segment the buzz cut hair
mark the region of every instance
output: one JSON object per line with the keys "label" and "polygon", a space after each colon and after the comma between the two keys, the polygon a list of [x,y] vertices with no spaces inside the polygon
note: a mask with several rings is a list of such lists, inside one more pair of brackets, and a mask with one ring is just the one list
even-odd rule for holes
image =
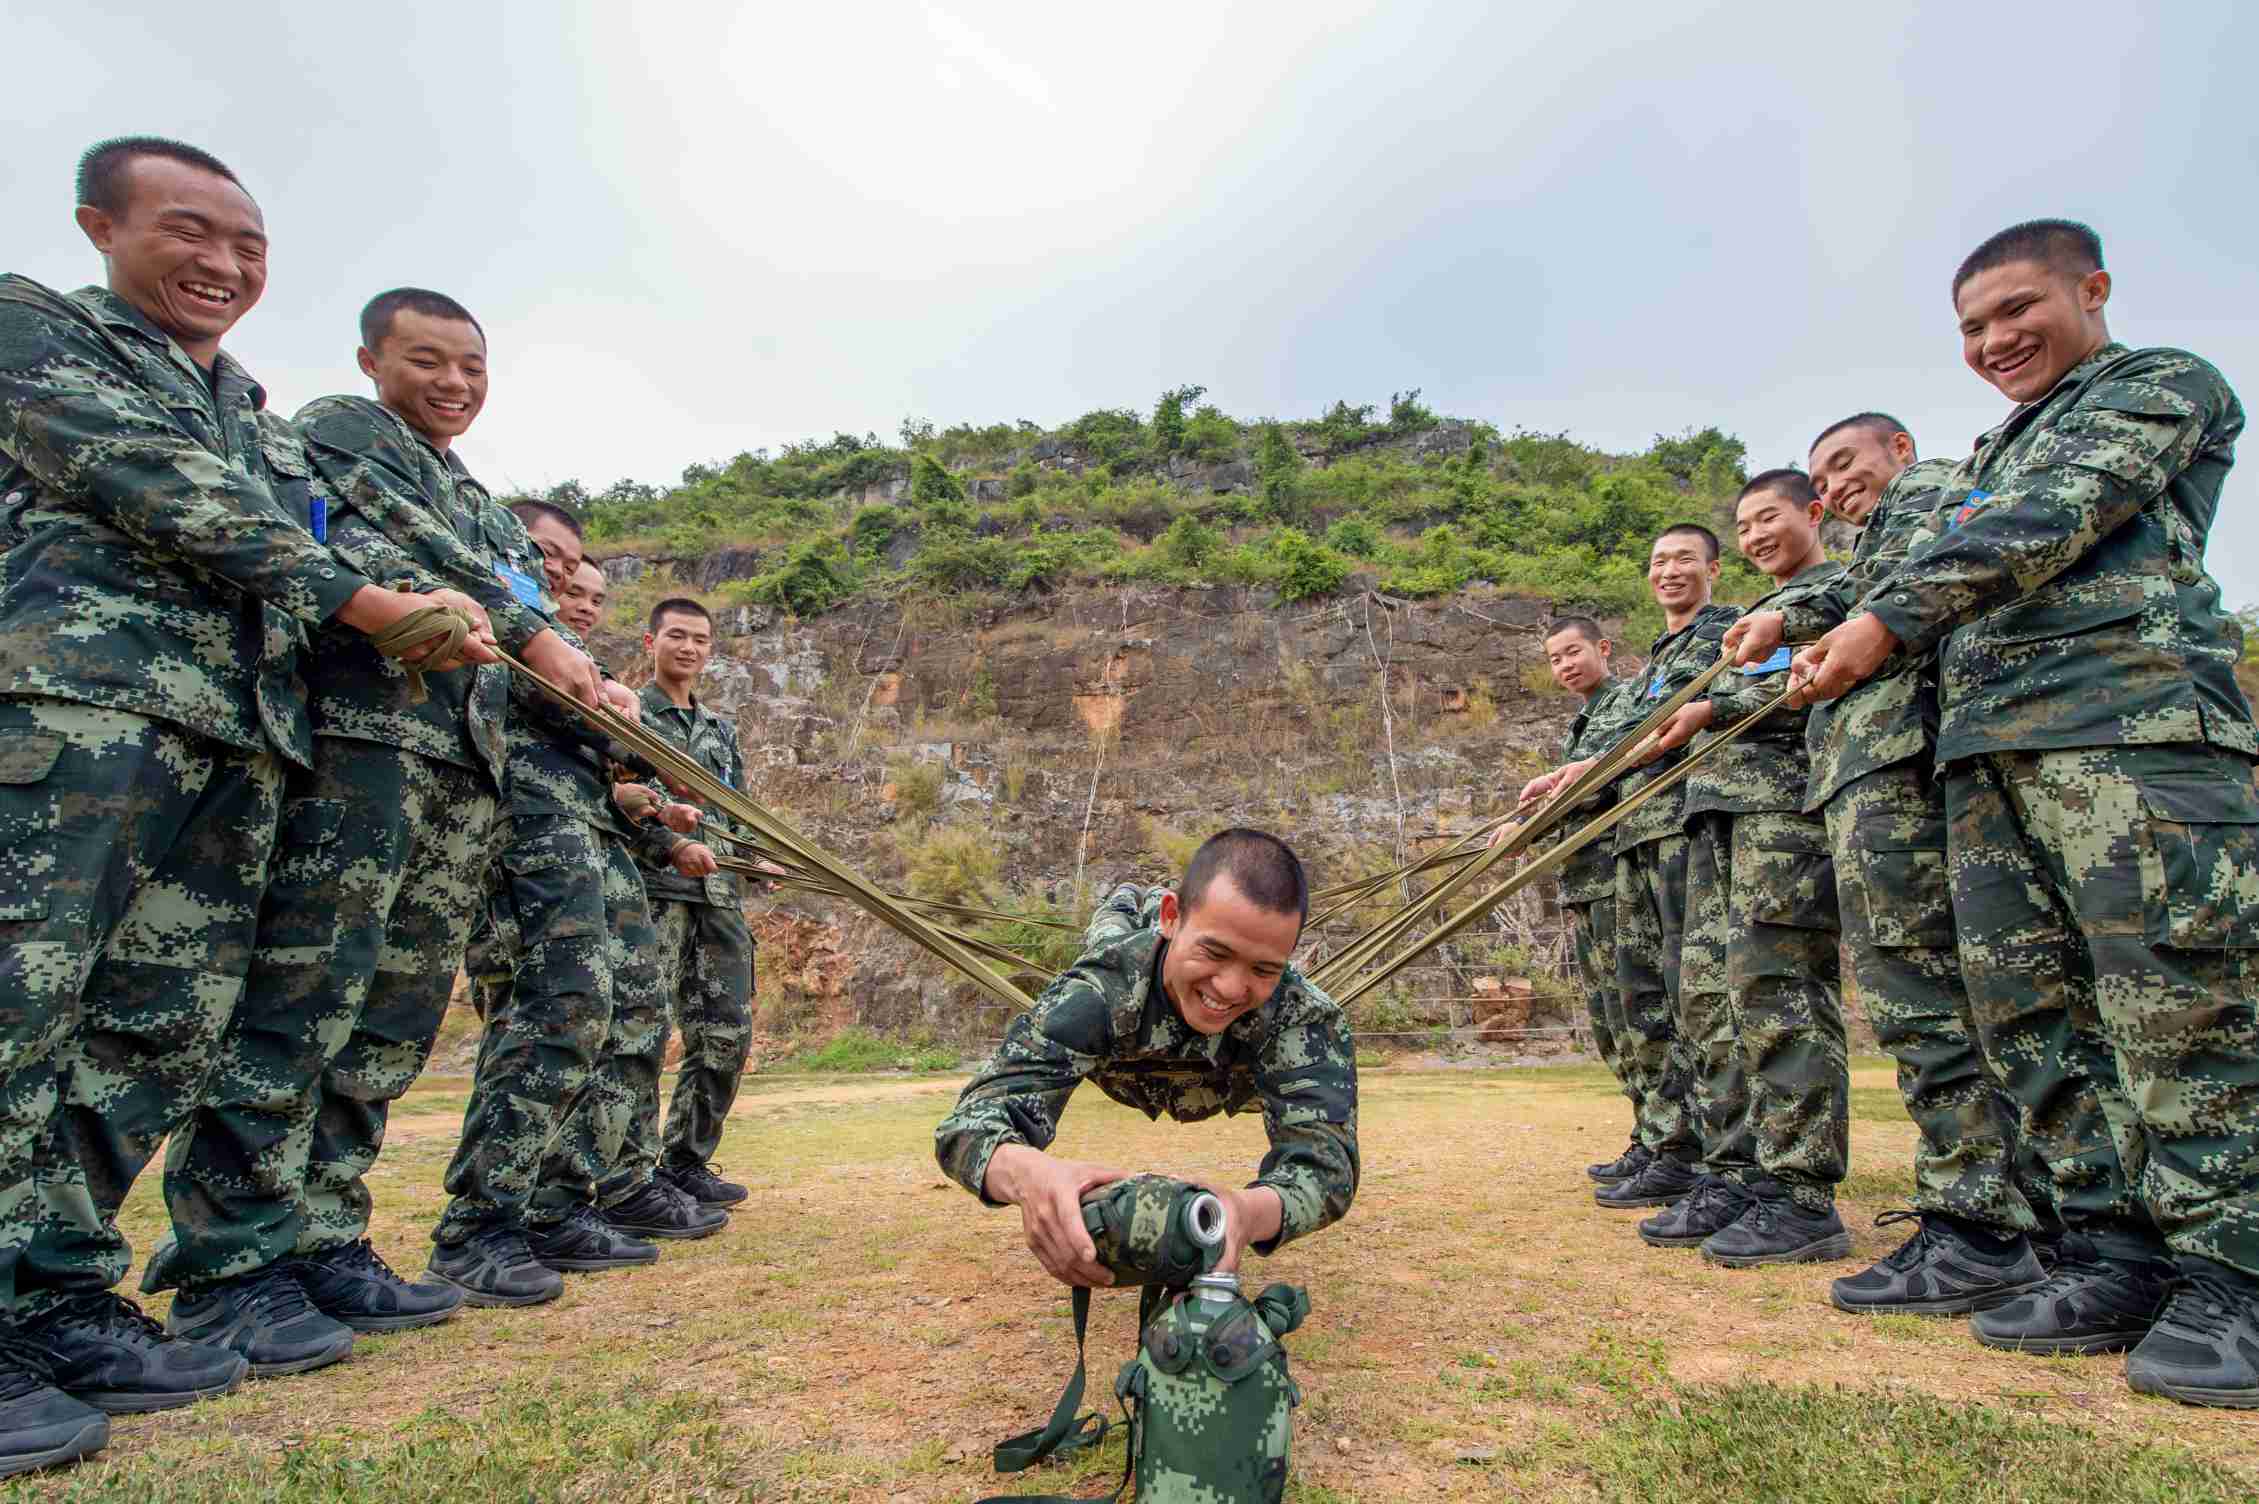
{"label": "buzz cut hair", "polygon": [[1696,522],[1681,522],[1669,526],[1661,530],[1650,543],[1650,551],[1665,539],[1677,535],[1690,535],[1699,537],[1702,541],[1706,552],[1706,562],[1716,562],[1721,556],[1721,544],[1719,538],[1710,528]]}
{"label": "buzz cut hair", "polygon": [[1808,452],[1816,452],[1822,444],[1840,432],[1855,429],[1872,434],[1880,441],[1887,443],[1891,436],[1905,433],[1911,445],[1913,437],[1907,426],[1893,416],[1879,411],[1866,411],[1838,420],[1821,431],[1808,447]]}
{"label": "buzz cut hair", "polygon": [[444,294],[423,288],[401,287],[378,294],[365,305],[359,317],[359,331],[362,345],[373,352],[392,330],[397,315],[403,311],[418,313],[429,317],[467,323],[477,331],[483,344],[486,338],[482,325],[460,302]]}
{"label": "buzz cut hair", "polygon": [[1216,877],[1227,875],[1247,899],[1266,912],[1295,914],[1300,925],[1308,920],[1308,887],[1303,865],[1290,847],[1275,835],[1249,828],[1233,827],[1211,836],[1199,847],[1188,864],[1178,890],[1179,902],[1186,913],[1196,909]]}
{"label": "buzz cut hair", "polygon": [[122,214],[127,202],[126,175],[131,163],[143,157],[160,157],[219,176],[241,188],[245,187],[232,169],[213,155],[197,147],[170,138],[144,135],[114,137],[93,144],[78,158],[75,179],[76,202],[114,216]]}
{"label": "buzz cut hair", "polygon": [[582,524],[569,510],[550,502],[529,498],[511,502],[509,508],[528,529],[538,520],[547,519],[561,524],[577,539],[584,538]]}
{"label": "buzz cut hair", "polygon": [[1607,640],[1599,623],[1591,617],[1580,615],[1565,615],[1552,618],[1545,627],[1542,641],[1549,642],[1553,637],[1567,633],[1576,633],[1595,645]]}
{"label": "buzz cut hair", "polygon": [[698,601],[687,597],[673,597],[662,600],[653,607],[648,618],[647,631],[655,634],[663,618],[669,614],[694,616],[704,619],[711,628],[713,621],[712,613]]}
{"label": "buzz cut hair", "polygon": [[1803,470],[1793,467],[1781,467],[1760,472],[1746,483],[1737,495],[1736,506],[1751,495],[1763,492],[1776,493],[1799,505],[1807,505],[1818,501],[1818,495],[1809,475]]}
{"label": "buzz cut hair", "polygon": [[1954,274],[1951,291],[1955,300],[1964,284],[1974,276],[2015,261],[2036,261],[2076,280],[2104,268],[2102,241],[2096,231],[2085,223],[2068,219],[2050,218],[2020,222],[1990,236],[1966,256]]}

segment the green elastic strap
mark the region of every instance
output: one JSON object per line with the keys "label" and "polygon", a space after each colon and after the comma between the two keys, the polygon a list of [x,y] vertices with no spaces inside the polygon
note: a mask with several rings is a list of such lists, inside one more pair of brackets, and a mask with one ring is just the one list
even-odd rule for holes
{"label": "green elastic strap", "polygon": [[[1050,1458],[1065,1459],[1102,1444],[1110,1423],[1095,1411],[1077,1418],[1086,1385],[1085,1344],[1091,1290],[1077,1285],[1071,1296],[1078,1363],[1048,1422],[1042,1428],[1010,1437],[994,1445],[993,1466],[998,1474],[1017,1472]],[[993,1495],[975,1504],[1002,1504],[1016,1499],[1021,1504],[1087,1504],[1071,1495]],[[1111,1497],[1118,1497],[1129,1480],[1129,1465],[1126,1459],[1124,1475]]]}

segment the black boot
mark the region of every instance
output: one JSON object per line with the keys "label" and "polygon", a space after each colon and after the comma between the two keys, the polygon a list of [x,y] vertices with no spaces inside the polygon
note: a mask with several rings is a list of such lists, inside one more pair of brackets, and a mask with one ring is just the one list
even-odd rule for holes
{"label": "black boot", "polygon": [[1650,1162],[1629,1179],[1597,1188],[1593,1196],[1596,1204],[1609,1209],[1631,1209],[1668,1206],[1689,1194],[1696,1184],[1697,1174],[1690,1165],[1667,1154],[1656,1154]]}
{"label": "black boot", "polygon": [[133,1302],[110,1291],[70,1295],[26,1324],[24,1336],[49,1356],[54,1385],[97,1409],[113,1414],[163,1410],[230,1393],[241,1385],[251,1366],[240,1354],[215,1345],[171,1338]]}
{"label": "black boot", "polygon": [[1702,1246],[1704,1261],[1733,1269],[1775,1264],[1824,1261],[1849,1255],[1850,1237],[1833,1207],[1817,1212],[1795,1201],[1782,1184],[1769,1178],[1749,1188],[1750,1198],[1739,1219],[1711,1236]]}
{"label": "black boot", "polygon": [[1724,1177],[1704,1174],[1689,1195],[1638,1224],[1639,1235],[1647,1243],[1660,1247],[1699,1246],[1718,1231],[1738,1220],[1746,1208],[1748,1193],[1740,1184]]}
{"label": "black boot", "polygon": [[1865,1271],[1831,1281],[1830,1300],[1838,1309],[1861,1314],[1960,1314],[1998,1307],[2041,1282],[2047,1275],[2031,1244],[2021,1236],[1999,1238],[2005,1249],[1982,1246],[1963,1233],[1953,1217],[1907,1210],[1880,1213],[1874,1224],[1879,1227],[1907,1220],[1919,1222],[1912,1237]]}
{"label": "black boot", "polygon": [[693,1163],[689,1164],[663,1166],[657,1174],[703,1206],[730,1206],[745,1201],[750,1193],[746,1186],[725,1180],[717,1174],[711,1164]]}
{"label": "black boot", "polygon": [[2046,1280],[1994,1309],[1979,1312],[1970,1319],[1971,1332],[1982,1345],[2004,1350],[2048,1354],[2092,1354],[2122,1350],[2143,1341],[2154,1325],[2171,1289],[2172,1267],[2156,1261],[2105,1256],[2084,1234],[2068,1233],[2063,1239],[2058,1263]]}
{"label": "black boot", "polygon": [[1635,1138],[1625,1152],[1612,1161],[1588,1165],[1585,1170],[1589,1178],[1600,1184],[1615,1184],[1637,1175],[1655,1156]]}
{"label": "black boot", "polygon": [[2165,1307],[2147,1336],[2126,1356],[2125,1369],[2130,1387],[2136,1392],[2163,1395],[2187,1404],[2240,1409],[2259,1408],[2259,1278],[2205,1259],[2184,1255],[2177,1260],[2181,1274]]}
{"label": "black boot", "polygon": [[54,1386],[46,1353],[21,1337],[0,1334],[0,1478],[74,1461],[101,1450],[109,1437],[109,1421],[102,1413]]}
{"label": "black boot", "polygon": [[465,1302],[463,1289],[435,1278],[410,1283],[390,1268],[366,1238],[356,1242],[303,1255],[287,1261],[316,1309],[357,1332],[380,1333],[421,1327],[448,1320]]}

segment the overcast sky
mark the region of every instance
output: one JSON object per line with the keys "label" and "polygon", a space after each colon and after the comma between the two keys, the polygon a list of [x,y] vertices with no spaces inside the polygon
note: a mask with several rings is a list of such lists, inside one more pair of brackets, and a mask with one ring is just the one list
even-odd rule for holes
{"label": "overcast sky", "polygon": [[[494,393],[462,453],[490,484],[675,479],[686,464],[844,429],[893,435],[900,420],[1058,422],[1195,381],[1234,416],[1299,416],[1417,386],[1437,410],[1624,448],[1713,422],[1745,437],[1754,464],[1796,463],[1826,420],[1871,405],[1905,418],[1928,454],[1962,453],[2004,406],[1961,362],[1946,283],[1974,241],[2018,218],[2064,213],[2096,224],[2117,281],[2111,327],[2127,342],[2191,347],[2259,395],[2259,107],[2248,75],[2259,52],[2259,8],[2232,4],[1557,5],[1548,3],[1032,4],[433,4],[153,7],[96,0],[14,0],[0,21],[13,108],[0,197],[10,210],[7,268],[70,287],[100,275],[70,219],[73,159],[93,138],[132,131],[178,135],[229,160],[264,206],[273,242],[269,291],[230,342],[286,412],[320,393],[355,389],[353,316],[372,292],[406,282],[442,288],[477,311],[490,334]],[[2259,602],[2259,451],[2232,477],[2209,555],[2232,604]]]}

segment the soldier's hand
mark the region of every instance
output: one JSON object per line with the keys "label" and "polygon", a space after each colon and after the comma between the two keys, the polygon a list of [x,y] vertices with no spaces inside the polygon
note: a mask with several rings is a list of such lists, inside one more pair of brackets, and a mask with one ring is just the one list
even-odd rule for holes
{"label": "soldier's hand", "polygon": [[1791,664],[1792,691],[1789,704],[1800,707],[1821,701],[1833,701],[1873,675],[1900,645],[1894,633],[1870,613],[1852,617],[1797,654]]}
{"label": "soldier's hand", "polygon": [[603,682],[595,664],[587,655],[570,646],[554,630],[544,630],[531,641],[520,656],[526,665],[592,709],[600,704],[599,690]]}
{"label": "soldier's hand", "polygon": [[366,585],[354,593],[336,613],[337,622],[374,637],[424,608],[468,606],[474,615],[474,628],[457,653],[439,661],[431,657],[438,646],[436,640],[401,656],[401,661],[431,672],[447,671],[464,663],[492,663],[500,661],[493,650],[493,636],[483,611],[470,598],[448,590],[421,595]]}
{"label": "soldier's hand", "polygon": [[1083,1221],[1081,1198],[1091,1190],[1128,1177],[1123,1171],[1058,1159],[1024,1145],[1000,1145],[992,1155],[985,1186],[991,1198],[1020,1206],[1027,1245],[1047,1272],[1067,1285],[1104,1286],[1114,1284],[1112,1273],[1097,1262],[1095,1245]]}
{"label": "soldier's hand", "polygon": [[1715,706],[1708,700],[1692,701],[1680,709],[1642,745],[1634,760],[1639,766],[1649,764],[1665,753],[1684,745],[1711,724]]}
{"label": "soldier's hand", "polygon": [[616,681],[603,681],[600,690],[601,697],[607,705],[631,722],[640,723],[640,700],[634,692]]}
{"label": "soldier's hand", "polygon": [[663,802],[648,788],[635,782],[619,782],[612,785],[612,800],[630,819],[640,820],[658,811]]}
{"label": "soldier's hand", "polygon": [[684,877],[701,878],[715,874],[720,870],[713,851],[703,843],[691,842],[676,849],[671,858],[675,870]]}
{"label": "soldier's hand", "polygon": [[1216,1272],[1236,1273],[1246,1250],[1254,1243],[1275,1238],[1282,1228],[1283,1204],[1276,1189],[1266,1186],[1233,1188],[1203,1179],[1196,1182],[1217,1196],[1225,1207],[1225,1250],[1215,1266]]}
{"label": "soldier's hand", "polygon": [[1778,611],[1764,611],[1743,616],[1728,629],[1722,644],[1724,654],[1734,666],[1740,667],[1764,661],[1776,651],[1785,637],[1785,614]]}
{"label": "soldier's hand", "polygon": [[697,806],[676,801],[666,801],[657,809],[656,817],[665,827],[676,834],[687,835],[693,832],[704,818]]}

